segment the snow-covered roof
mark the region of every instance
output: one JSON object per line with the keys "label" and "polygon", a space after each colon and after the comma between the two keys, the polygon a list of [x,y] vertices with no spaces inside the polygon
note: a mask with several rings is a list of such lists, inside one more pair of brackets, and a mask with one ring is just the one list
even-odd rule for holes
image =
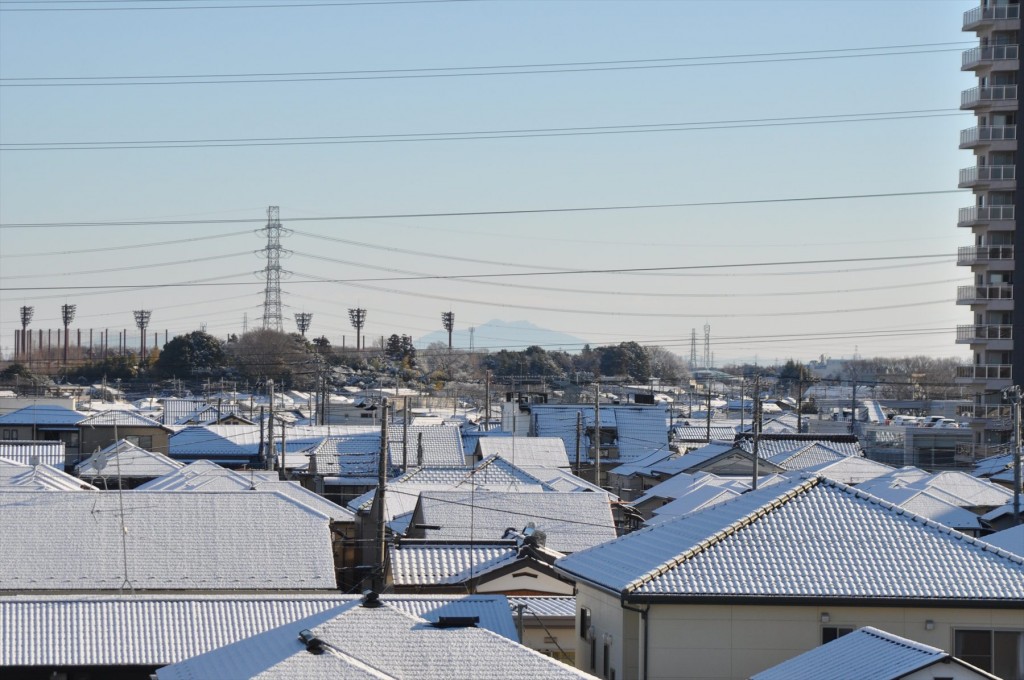
{"label": "snow-covered roof", "polygon": [[[673,440],[684,442],[709,442],[708,429],[706,425],[683,424],[676,424],[672,430]],[[725,426],[712,424],[710,428],[710,440],[732,440],[736,434],[737,428],[733,426]]]}
{"label": "snow-covered roof", "polygon": [[[448,680],[455,678],[503,677],[512,680],[538,680],[592,677],[485,629],[473,627],[436,627],[421,619],[402,612],[382,599],[385,604],[371,608],[354,603],[305,618],[183,662],[162,668],[156,673],[159,680],[191,680],[195,678],[272,677],[276,680],[306,680],[311,677],[380,678],[414,677],[426,680]],[[297,634],[306,629],[332,651],[327,654],[311,654]]]}
{"label": "snow-covered roof", "polygon": [[480,438],[477,444],[477,453],[483,458],[496,455],[518,466],[526,466],[564,468],[571,466],[564,442],[559,437],[516,437],[488,438]]}
{"label": "snow-covered roof", "polygon": [[934,495],[960,507],[971,508],[999,507],[1012,500],[1013,492],[985,479],[978,478],[963,472],[949,471],[929,473],[911,466],[894,470],[887,474],[862,483],[858,488],[874,493],[882,494],[885,488],[910,488],[929,491]]}
{"label": "snow-covered roof", "polygon": [[0,442],[0,457],[23,464],[30,465],[36,463],[48,465],[56,468],[63,469],[65,465],[65,443],[61,441],[29,441],[8,440]]}
{"label": "snow-covered roof", "polygon": [[839,459],[804,468],[803,471],[816,473],[845,484],[856,485],[892,472],[892,467],[865,457],[847,456]]}
{"label": "snow-covered roof", "polygon": [[930,519],[961,531],[979,531],[983,526],[978,515],[926,489],[902,487],[882,487],[872,489],[871,493],[877,497],[904,508],[913,513]]}
{"label": "snow-covered roof", "polygon": [[[818,464],[846,456],[863,456],[863,452],[855,437],[851,436],[787,435],[763,435],[759,438],[758,447],[758,456],[765,459],[781,458],[787,454],[791,455],[808,450],[812,446],[817,447],[819,459],[812,464]],[[753,436],[746,435],[737,438],[736,444],[748,452],[753,452]],[[822,452],[827,450],[832,454],[826,457]]]}
{"label": "snow-covered roof", "polygon": [[75,425],[86,417],[84,413],[56,405],[34,404],[0,416],[0,425],[27,425],[50,426],[65,426],[73,429]]}
{"label": "snow-covered roof", "polygon": [[6,489],[28,491],[64,491],[97,490],[94,486],[63,471],[45,464],[35,465],[24,464],[8,459],[0,457],[0,489]]}
{"label": "snow-covered roof", "polygon": [[982,540],[1000,548],[1007,550],[1017,555],[1024,557],[1024,524],[997,532],[984,536]]}
{"label": "snow-covered roof", "polygon": [[156,478],[183,468],[183,464],[163,454],[146,450],[126,440],[121,440],[106,447],[75,466],[75,471],[79,476],[91,478],[98,477]]}
{"label": "snow-covered roof", "polygon": [[972,475],[978,477],[989,477],[1004,471],[1012,467],[1014,458],[1013,453],[987,457],[976,462],[974,468]]}
{"label": "snow-covered roof", "polygon": [[[792,680],[800,678],[812,678],[816,680],[847,680],[852,677],[874,680],[897,680],[938,663],[954,662],[975,672],[977,678],[995,678],[995,676],[963,663],[942,650],[871,627],[863,627],[752,676],[752,680]],[[953,676],[944,665],[937,676]],[[961,673],[955,677],[964,677]]]}
{"label": "snow-covered roof", "polygon": [[[171,457],[186,459],[209,458],[220,459],[243,459],[256,457],[259,453],[261,434],[261,425],[227,425],[188,426],[171,436],[169,442]],[[374,427],[300,426],[289,425],[284,433],[288,454],[297,454],[320,443],[323,439],[333,434],[376,431]],[[278,450],[280,450],[281,424],[276,424],[274,435]],[[265,426],[262,435],[265,442],[267,436]]]}
{"label": "snow-covered roof", "polygon": [[[378,428],[361,428],[353,428],[324,438],[308,449],[309,456],[315,457],[317,474],[324,476],[363,477],[375,477],[377,473],[377,463],[380,447],[380,432]],[[418,449],[422,437],[422,467],[462,467],[468,470],[458,428],[449,426],[409,426],[403,435],[403,427],[391,427],[388,432],[388,444],[389,460],[392,467],[402,466],[403,462],[410,466],[418,465],[420,460]]]}
{"label": "snow-covered roof", "polygon": [[[668,449],[668,419],[665,405],[647,405],[626,404],[622,405],[600,405],[601,429],[616,429],[620,462],[628,462],[641,458],[656,450]],[[562,440],[567,451],[575,449],[577,413],[582,413],[584,430],[594,427],[594,408],[583,405],[556,405],[545,404],[530,406],[536,435],[540,437],[558,437]],[[581,443],[581,460],[589,461],[589,436],[584,432]]]}
{"label": "snow-covered roof", "polygon": [[833,598],[893,601],[916,600],[1024,604],[1024,560],[848,486],[817,477],[784,481],[685,517],[658,524],[559,560],[555,566],[572,578],[635,601],[652,600],[789,598],[825,601]]}
{"label": "snow-covered roof", "polygon": [[509,596],[508,600],[513,609],[518,605],[525,605],[525,612],[539,617],[550,618],[557,617],[574,619],[576,615],[575,596]]}
{"label": "snow-covered roof", "polygon": [[102,411],[79,421],[79,427],[148,427],[166,429],[161,423],[156,420],[144,416],[136,412],[118,409]]}
{"label": "snow-covered roof", "polygon": [[496,567],[514,561],[518,554],[518,548],[514,541],[499,542],[480,542],[434,543],[404,542],[390,546],[389,553],[392,579],[395,586],[452,585],[460,584]]}
{"label": "snow-covered roof", "polygon": [[[118,596],[16,596],[0,598],[0,630],[4,631],[5,644],[0,645],[0,667],[25,666],[160,666],[178,662],[288,623],[359,600],[353,595],[285,595],[269,593],[256,596],[234,595],[136,595],[130,598]],[[435,621],[441,616],[480,616],[479,626],[511,639],[518,639],[507,601],[503,596],[446,596],[388,595],[387,603],[412,615]]]}
{"label": "snow-covered roof", "polygon": [[426,491],[422,493],[414,515],[418,523],[436,528],[424,529],[424,537],[433,540],[499,540],[508,528],[522,529],[532,522],[547,535],[547,547],[565,553],[574,552],[613,539],[616,533],[608,496],[589,492],[569,493],[507,492],[457,490],[453,491]]}
{"label": "snow-covered roof", "polygon": [[638,474],[649,475],[651,467],[671,459],[676,458],[681,455],[674,451],[664,449],[653,452],[634,461],[626,463],[613,467],[608,470],[609,474],[625,477],[629,477]]}
{"label": "snow-covered roof", "polygon": [[165,493],[138,491],[77,493],[49,493],[2,491],[0,497],[0,590],[10,592],[47,590],[88,591],[129,589],[140,590],[296,590],[333,589],[336,585],[328,517],[280,494],[269,492],[198,493]]}

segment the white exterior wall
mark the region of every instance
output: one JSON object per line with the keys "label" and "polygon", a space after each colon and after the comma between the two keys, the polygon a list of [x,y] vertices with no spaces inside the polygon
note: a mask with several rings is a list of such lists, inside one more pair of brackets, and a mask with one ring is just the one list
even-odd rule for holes
{"label": "white exterior wall", "polygon": [[904,676],[900,680],[935,680],[935,678],[949,678],[952,680],[989,680],[988,676],[972,670],[955,662],[949,663],[938,663],[908,675]]}
{"label": "white exterior wall", "polygon": [[[1024,630],[1024,610],[986,609],[982,602],[976,609],[884,607],[712,605],[652,605],[649,613],[648,680],[742,680],[820,645],[823,626],[853,627],[872,626],[953,653],[953,628],[992,628]],[[605,632],[612,636],[611,668],[615,669],[616,680],[634,680],[642,677],[643,640],[639,614],[623,610],[618,598],[579,583],[577,598],[577,623],[581,606],[589,608],[596,633],[596,670],[589,667],[589,644],[576,634],[576,667],[603,677],[601,646]],[[953,674],[955,665],[943,665],[941,677],[962,677]],[[926,621],[933,621],[933,630],[926,630]],[[820,619],[826,612],[829,619],[827,624]]]}
{"label": "white exterior wall", "polygon": [[479,583],[475,590],[479,593],[489,593],[506,594],[527,591],[555,595],[572,595],[574,591],[573,585],[569,583],[531,569],[521,569],[515,573],[503,575],[497,578]]}

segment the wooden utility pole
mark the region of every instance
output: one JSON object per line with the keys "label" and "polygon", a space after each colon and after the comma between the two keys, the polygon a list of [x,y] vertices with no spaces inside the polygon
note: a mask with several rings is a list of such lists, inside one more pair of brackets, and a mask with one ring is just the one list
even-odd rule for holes
{"label": "wooden utility pole", "polygon": [[267,455],[266,464],[266,470],[272,470],[274,466],[276,457],[276,449],[274,437],[274,383],[272,379],[268,379],[266,382],[269,399],[269,417],[267,422],[268,442],[269,451]]}
{"label": "wooden utility pole", "polygon": [[706,432],[708,444],[711,440],[711,422],[712,418],[711,411],[711,391],[710,380],[706,382],[707,395],[706,393]]}
{"label": "wooden utility pole", "polygon": [[759,442],[761,429],[760,414],[760,386],[759,375],[755,375],[752,422],[753,440],[753,470],[752,489],[756,490],[758,488],[759,466]]}
{"label": "wooden utility pole", "polygon": [[601,485],[601,438],[600,415],[600,388],[599,383],[595,385],[595,420],[594,433],[592,437],[592,444],[594,453],[595,469],[595,484],[600,487]]}
{"label": "wooden utility pole", "polygon": [[575,472],[576,476],[580,476],[581,441],[582,433],[582,411],[577,411],[576,428],[575,451]]}
{"label": "wooden utility pole", "polygon": [[387,477],[388,429],[388,420],[387,415],[388,401],[385,397],[381,402],[382,415],[381,420],[380,446],[377,475],[377,487],[374,500],[374,511],[376,536],[375,541],[375,561],[373,575],[373,591],[379,593],[383,591],[385,583],[386,545],[384,501]]}
{"label": "wooden utility pole", "polygon": [[491,407],[490,396],[490,381],[491,375],[489,370],[485,372],[485,409],[484,430],[489,432],[490,426]]}
{"label": "wooden utility pole", "polygon": [[403,445],[402,468],[403,473],[407,471],[408,465],[408,433],[409,411],[409,401],[408,397],[403,397]]}

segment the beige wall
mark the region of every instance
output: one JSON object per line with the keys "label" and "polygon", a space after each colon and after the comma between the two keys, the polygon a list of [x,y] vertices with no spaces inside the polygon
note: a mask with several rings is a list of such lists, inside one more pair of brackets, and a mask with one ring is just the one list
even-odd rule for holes
{"label": "beige wall", "polygon": [[[867,625],[952,652],[953,628],[999,628],[1024,630],[1024,610],[987,609],[981,603],[974,609],[908,607],[772,606],[734,605],[653,605],[649,612],[648,680],[743,679],[820,645],[823,626],[860,627]],[[580,584],[576,607],[590,607],[598,645],[606,632],[613,636],[612,664],[618,680],[643,677],[640,656],[643,644],[638,615],[622,609],[617,598]],[[577,636],[577,666],[589,671],[589,646]],[[598,646],[596,675],[604,677]],[[933,621],[933,630],[927,630],[926,621]],[[826,612],[829,623],[821,623]]]}
{"label": "beige wall", "polygon": [[81,452],[85,455],[90,455],[96,451],[112,444],[119,439],[124,439],[130,436],[152,436],[152,446],[148,450],[168,455],[169,449],[169,433],[161,428],[153,427],[117,427],[115,440],[115,428],[111,426],[96,427],[80,426],[80,432]]}

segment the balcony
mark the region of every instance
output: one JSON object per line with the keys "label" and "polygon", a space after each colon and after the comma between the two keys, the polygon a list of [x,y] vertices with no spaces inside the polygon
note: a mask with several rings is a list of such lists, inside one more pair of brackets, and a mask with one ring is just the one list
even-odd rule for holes
{"label": "balcony", "polygon": [[1019,26],[1020,14],[1020,5],[1002,5],[1000,6],[979,6],[966,11],[963,16],[963,31],[973,31],[983,24],[990,23],[1005,22],[1012,25],[1000,26],[1000,29],[1011,29]]}
{"label": "balcony", "polygon": [[1013,297],[1013,286],[1009,284],[996,284],[994,285],[983,285],[961,286],[957,287],[957,304],[981,304],[993,302],[1009,302],[1006,308],[1011,310]]}
{"label": "balcony", "polygon": [[970,365],[957,367],[956,376],[957,379],[971,380],[1012,380],[1012,374],[1011,365],[1007,364],[991,364],[987,365]]}
{"label": "balcony", "polygon": [[958,248],[957,257],[957,264],[961,266],[968,266],[981,263],[994,262],[1000,261],[1005,262],[1012,262],[1014,258],[1014,247],[1009,245],[1000,245],[998,246],[967,246]]}
{"label": "balcony", "polygon": [[1014,220],[1015,212],[1013,205],[994,205],[992,206],[972,206],[960,209],[958,217],[958,226],[963,227],[971,227],[979,224],[1000,221],[1010,221]]}
{"label": "balcony", "polygon": [[959,170],[959,188],[969,188],[984,185],[1003,185],[1010,189],[1015,182],[1015,165],[987,165],[970,167]]}
{"label": "balcony", "polygon": [[990,45],[973,48],[965,51],[962,55],[962,70],[969,70],[983,64],[996,64],[1009,70],[1016,70],[1019,66],[1015,63],[1018,59],[1018,45]]}
{"label": "balcony", "polygon": [[992,340],[1012,340],[1012,325],[994,324],[992,325],[965,325],[957,326],[956,343],[964,344],[984,342]]}
{"label": "balcony", "polygon": [[962,130],[960,134],[960,148],[967,149],[982,145],[992,145],[999,150],[1016,150],[1017,130],[1015,124],[1007,126],[979,126]]}
{"label": "balcony", "polygon": [[986,105],[1003,110],[1015,108],[1017,103],[1017,85],[995,85],[997,86],[977,87],[962,91],[960,109],[969,109],[981,105]]}

